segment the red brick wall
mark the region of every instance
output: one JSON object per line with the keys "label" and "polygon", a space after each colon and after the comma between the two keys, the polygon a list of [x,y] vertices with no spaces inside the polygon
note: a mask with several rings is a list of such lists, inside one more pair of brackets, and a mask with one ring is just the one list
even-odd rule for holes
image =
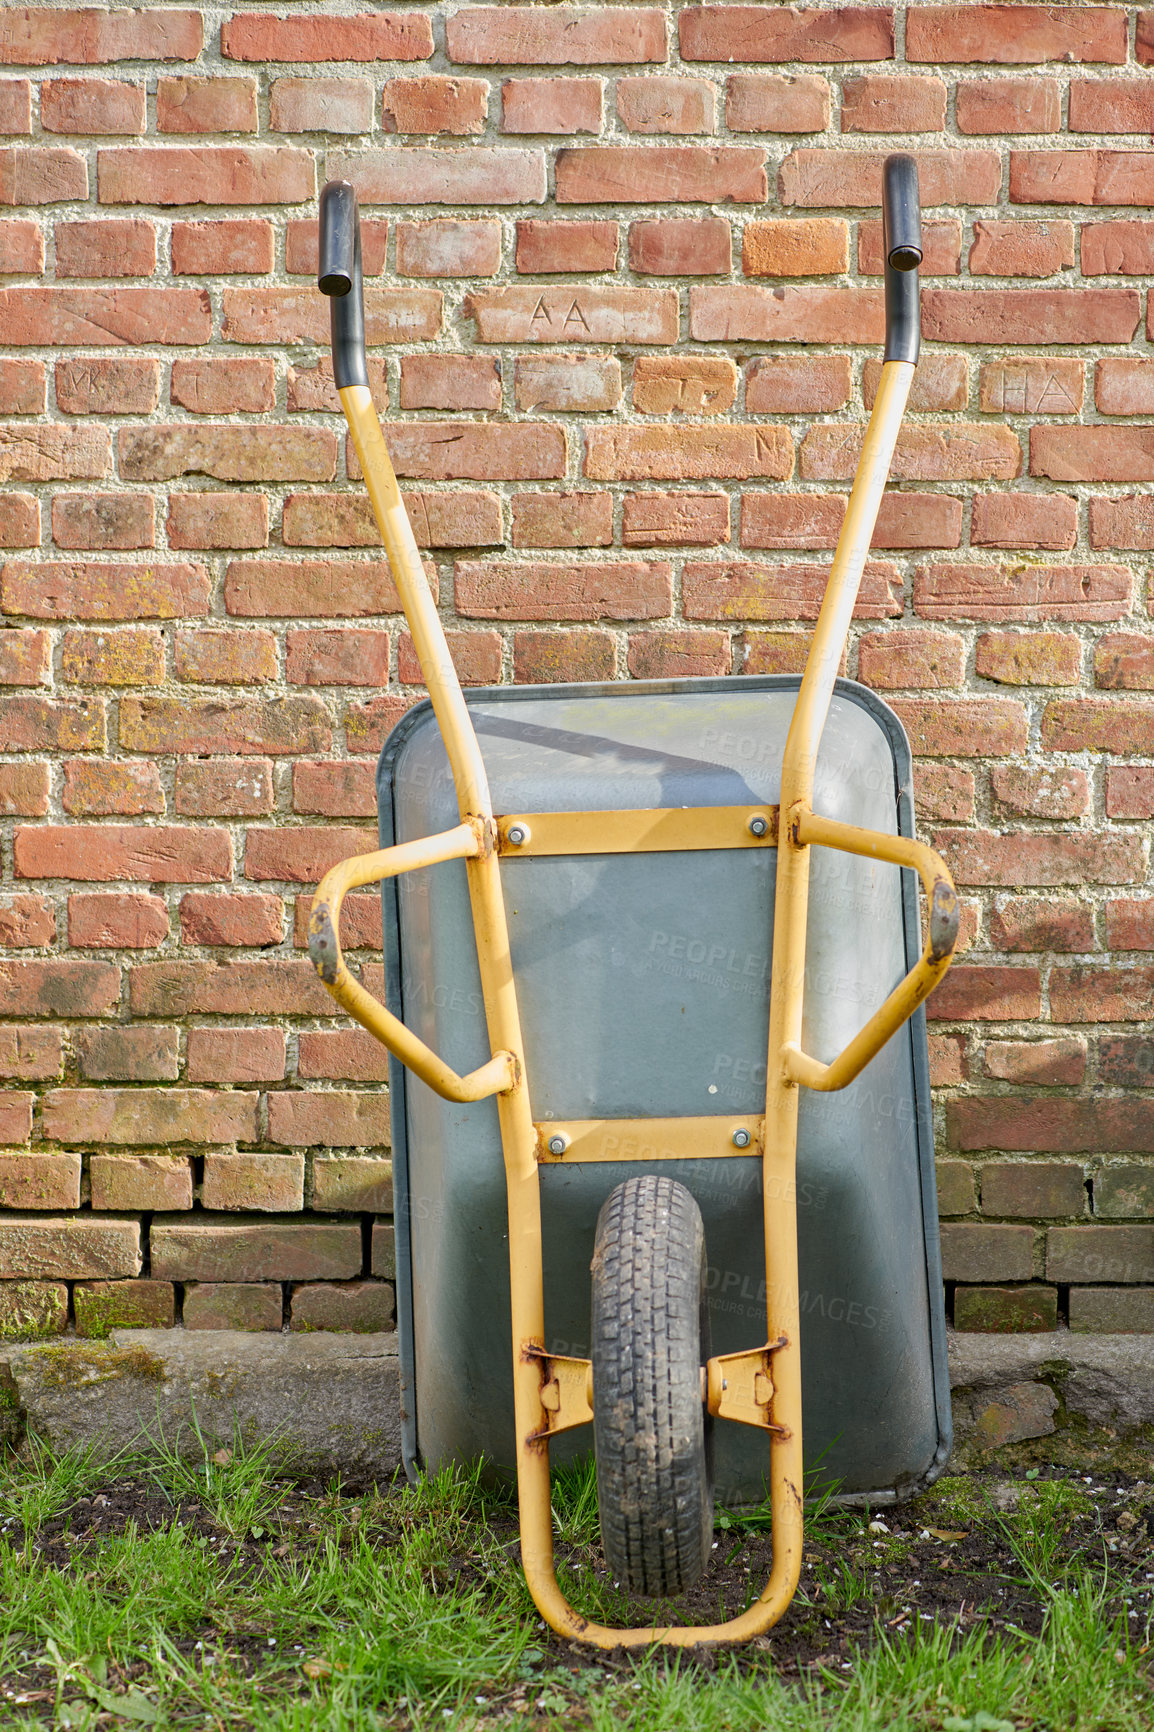
{"label": "red brick wall", "polygon": [[[379,1326],[390,1314],[388,1111],[378,1048],[336,1018],[301,949],[310,886],[336,858],[373,842],[373,754],[420,684],[332,394],[325,305],[313,287],[316,191],[325,174],[349,174],[363,199],[373,381],[465,678],[483,681],[789,670],[800,667],[880,362],[879,161],[894,146],[917,152],[926,211],[925,350],[851,645],[848,670],[887,695],[915,743],[921,828],[952,860],[964,898],[967,953],[931,1005],[946,1266],[960,1326],[1154,1327],[1154,903],[1148,885],[1154,807],[1154,634],[1148,613],[1154,528],[1154,377],[1145,304],[1154,261],[1154,10],[1122,5],[930,6],[308,6],[290,8],[9,8],[0,35],[0,407],[1,801],[5,886],[0,905],[0,1331],[180,1315],[190,1324]],[[352,900],[353,954],[379,986],[379,916],[369,894]]]}

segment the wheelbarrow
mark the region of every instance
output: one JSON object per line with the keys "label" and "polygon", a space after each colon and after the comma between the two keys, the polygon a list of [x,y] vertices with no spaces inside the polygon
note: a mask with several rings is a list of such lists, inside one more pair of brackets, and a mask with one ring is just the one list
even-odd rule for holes
{"label": "wheelbarrow", "polygon": [[[365,358],[358,208],[352,185],[332,181],[321,196],[319,288],[331,298],[334,377],[429,693],[387,739],[377,777],[382,850],[343,861],[322,879],[310,913],[309,953],[335,1000],[390,1051],[404,1458],[410,1472],[479,1457],[517,1477],[522,1563],[535,1604],[555,1632],[599,1647],[734,1642],[766,1632],[788,1607],[800,1575],[806,1462],[848,1494],[886,1501],[930,1481],[949,1455],[950,1430],[923,1002],[949,965],[958,935],[958,897],[942,859],[914,839],[909,748],[896,715],[838,672],[919,351],[920,218],[915,160],[898,154],[884,166],[885,362],[804,675],[461,690],[370,396]],[[605,1556],[618,1582],[659,1602],[651,1622],[621,1630],[590,1622],[567,1602],[554,1573],[549,1464],[587,1451],[591,1423]],[[660,1603],[694,1585],[710,1557],[714,1502],[763,1505],[769,1492],[773,1570],[759,1600],[725,1624],[675,1624]],[[377,1001],[346,967],[338,933],[346,893],[382,883],[387,1005]],[[920,941],[917,879],[928,901],[927,940]]]}

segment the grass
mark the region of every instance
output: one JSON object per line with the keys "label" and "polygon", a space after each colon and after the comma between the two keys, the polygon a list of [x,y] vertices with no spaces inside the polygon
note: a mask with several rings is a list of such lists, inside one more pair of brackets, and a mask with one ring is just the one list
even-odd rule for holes
{"label": "grass", "polygon": [[[515,1514],[507,1493],[488,1491],[479,1473],[442,1474],[415,1488],[302,1487],[289,1481],[274,1442],[248,1443],[238,1435],[226,1451],[186,1438],[187,1455],[162,1442],[146,1459],[100,1464],[83,1452],[54,1456],[35,1440],[0,1465],[0,1726],[35,1732],[56,1728],[215,1728],[217,1732],[363,1732],[517,1727],[664,1732],[864,1732],[1145,1732],[1154,1717],[1148,1544],[1131,1546],[1122,1562],[1110,1552],[1099,1508],[1081,1485],[1063,1477],[1016,1488],[1013,1507],[998,1508],[980,1491],[967,1502],[965,1533],[918,1526],[960,1515],[957,1484],[914,1505],[913,1518],[885,1511],[888,1534],[869,1513],[822,1504],[807,1527],[807,1576],[782,1634],[729,1655],[591,1655],[556,1641],[542,1628],[517,1566]],[[563,1573],[583,1606],[623,1615],[626,1606],[598,1563],[595,1476],[587,1466],[557,1475],[553,1512]],[[987,1573],[992,1606],[1007,1594],[1036,1628],[985,1612],[977,1620],[904,1611],[899,1567],[915,1604],[916,1571],[948,1579],[969,1546],[973,1568]],[[764,1562],[764,1511],[718,1527],[719,1556],[748,1559],[751,1582]],[[783,1656],[811,1627],[830,1648],[786,1674]],[[890,1537],[909,1553],[894,1563]]]}

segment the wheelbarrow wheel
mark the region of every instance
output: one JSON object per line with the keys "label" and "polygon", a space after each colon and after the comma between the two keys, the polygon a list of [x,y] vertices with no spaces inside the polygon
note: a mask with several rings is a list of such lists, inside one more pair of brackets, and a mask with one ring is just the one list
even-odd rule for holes
{"label": "wheelbarrow wheel", "polygon": [[601,1533],[606,1559],[614,1575],[632,1592],[647,1596],[674,1596],[692,1586],[702,1575],[710,1553],[713,1524],[711,1427],[702,1398],[701,1367],[709,1353],[704,1230],[699,1207],[684,1186],[664,1177],[644,1176],[624,1181],[608,1198],[599,1215],[592,1266],[592,1345],[594,1434]]}

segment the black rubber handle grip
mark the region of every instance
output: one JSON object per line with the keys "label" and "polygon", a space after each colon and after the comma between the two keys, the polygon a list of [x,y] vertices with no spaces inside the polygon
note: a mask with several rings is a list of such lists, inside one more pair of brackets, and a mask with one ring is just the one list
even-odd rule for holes
{"label": "black rubber handle grip", "polygon": [[334,376],[338,389],[354,386],[368,386],[365,337],[359,212],[355,190],[348,181],[331,181],[323,189],[320,200],[318,288],[330,298],[331,341]]}
{"label": "black rubber handle grip", "polygon": [[885,360],[917,363],[920,346],[920,290],[917,270],[923,258],[917,162],[911,155],[900,153],[887,156],[883,168],[882,216],[885,287],[886,335]]}

